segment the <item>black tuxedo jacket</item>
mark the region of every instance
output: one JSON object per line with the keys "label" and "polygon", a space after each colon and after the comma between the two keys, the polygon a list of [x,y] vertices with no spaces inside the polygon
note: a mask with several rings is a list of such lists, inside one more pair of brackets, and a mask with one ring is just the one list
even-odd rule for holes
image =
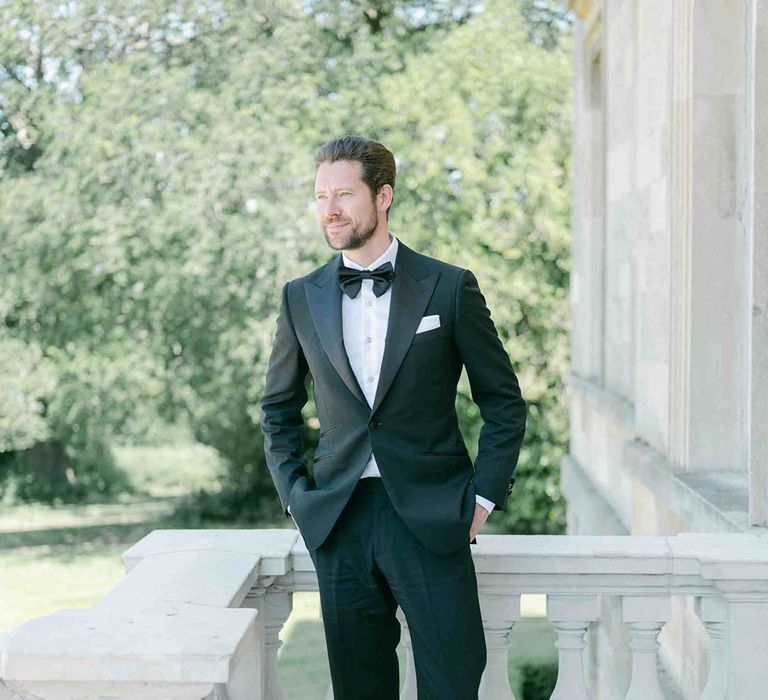
{"label": "black tuxedo jacket", "polygon": [[[399,516],[425,546],[437,554],[452,552],[467,542],[474,512],[476,493],[494,502],[496,511],[505,508],[525,431],[526,409],[513,368],[499,338],[473,272],[417,253],[399,239],[384,352],[374,403],[370,407],[353,372],[343,345],[342,292],[337,278],[342,254],[306,275],[285,284],[261,407],[266,460],[287,518],[292,515],[308,548],[315,549],[325,540],[354,489],[373,450],[385,488]],[[459,429],[455,407],[457,383],[465,365],[473,397],[483,420],[474,470]],[[306,376],[311,373],[321,433],[310,474],[304,458],[302,407],[307,403]],[[441,327],[415,334],[422,316],[437,314]]]}

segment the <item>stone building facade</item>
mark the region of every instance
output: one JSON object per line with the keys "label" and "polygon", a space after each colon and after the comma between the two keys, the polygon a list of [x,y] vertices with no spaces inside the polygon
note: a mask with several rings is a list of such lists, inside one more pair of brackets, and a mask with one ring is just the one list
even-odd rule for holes
{"label": "stone building facade", "polygon": [[[571,424],[570,450],[560,466],[570,534],[672,535],[681,532],[735,532],[768,526],[768,2],[764,0],[571,0],[575,23],[572,254],[572,370],[567,382]],[[689,597],[675,596],[673,617],[659,636],[663,669],[672,696],[698,699],[707,677],[706,635]],[[589,632],[589,687],[597,690],[596,700],[616,700],[626,691],[631,671],[629,644],[613,598],[604,597],[600,623]]]}

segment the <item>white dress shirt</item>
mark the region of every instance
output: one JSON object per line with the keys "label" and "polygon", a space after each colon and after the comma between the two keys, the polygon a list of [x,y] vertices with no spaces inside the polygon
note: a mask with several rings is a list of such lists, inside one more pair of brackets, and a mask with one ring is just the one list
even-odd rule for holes
{"label": "white dress shirt", "polygon": [[[342,294],[342,310],[343,342],[351,367],[370,407],[372,406],[376,393],[383,356],[390,308],[392,285],[378,298],[373,291],[373,279],[363,279],[360,291],[353,300],[346,294]],[[345,266],[360,270],[371,270],[389,261],[395,267],[398,244],[397,238],[390,232],[391,244],[376,260],[364,267],[352,260],[342,251],[342,261]],[[360,478],[382,477],[372,451],[371,455]],[[476,501],[490,513],[494,506],[493,502],[476,494]]]}

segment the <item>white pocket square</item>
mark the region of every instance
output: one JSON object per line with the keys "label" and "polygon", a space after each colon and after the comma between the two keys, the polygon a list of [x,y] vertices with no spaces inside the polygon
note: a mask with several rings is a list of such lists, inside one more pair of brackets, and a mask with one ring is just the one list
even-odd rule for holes
{"label": "white pocket square", "polygon": [[439,315],[430,315],[422,317],[422,318],[416,331],[417,334],[426,331],[441,327],[440,326],[440,320]]}

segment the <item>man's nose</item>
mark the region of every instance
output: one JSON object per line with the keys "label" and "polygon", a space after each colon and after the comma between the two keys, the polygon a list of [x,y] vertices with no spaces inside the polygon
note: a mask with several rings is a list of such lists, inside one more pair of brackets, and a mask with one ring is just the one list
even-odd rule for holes
{"label": "man's nose", "polygon": [[341,213],[341,209],[336,198],[332,197],[327,201],[326,214],[330,217]]}

